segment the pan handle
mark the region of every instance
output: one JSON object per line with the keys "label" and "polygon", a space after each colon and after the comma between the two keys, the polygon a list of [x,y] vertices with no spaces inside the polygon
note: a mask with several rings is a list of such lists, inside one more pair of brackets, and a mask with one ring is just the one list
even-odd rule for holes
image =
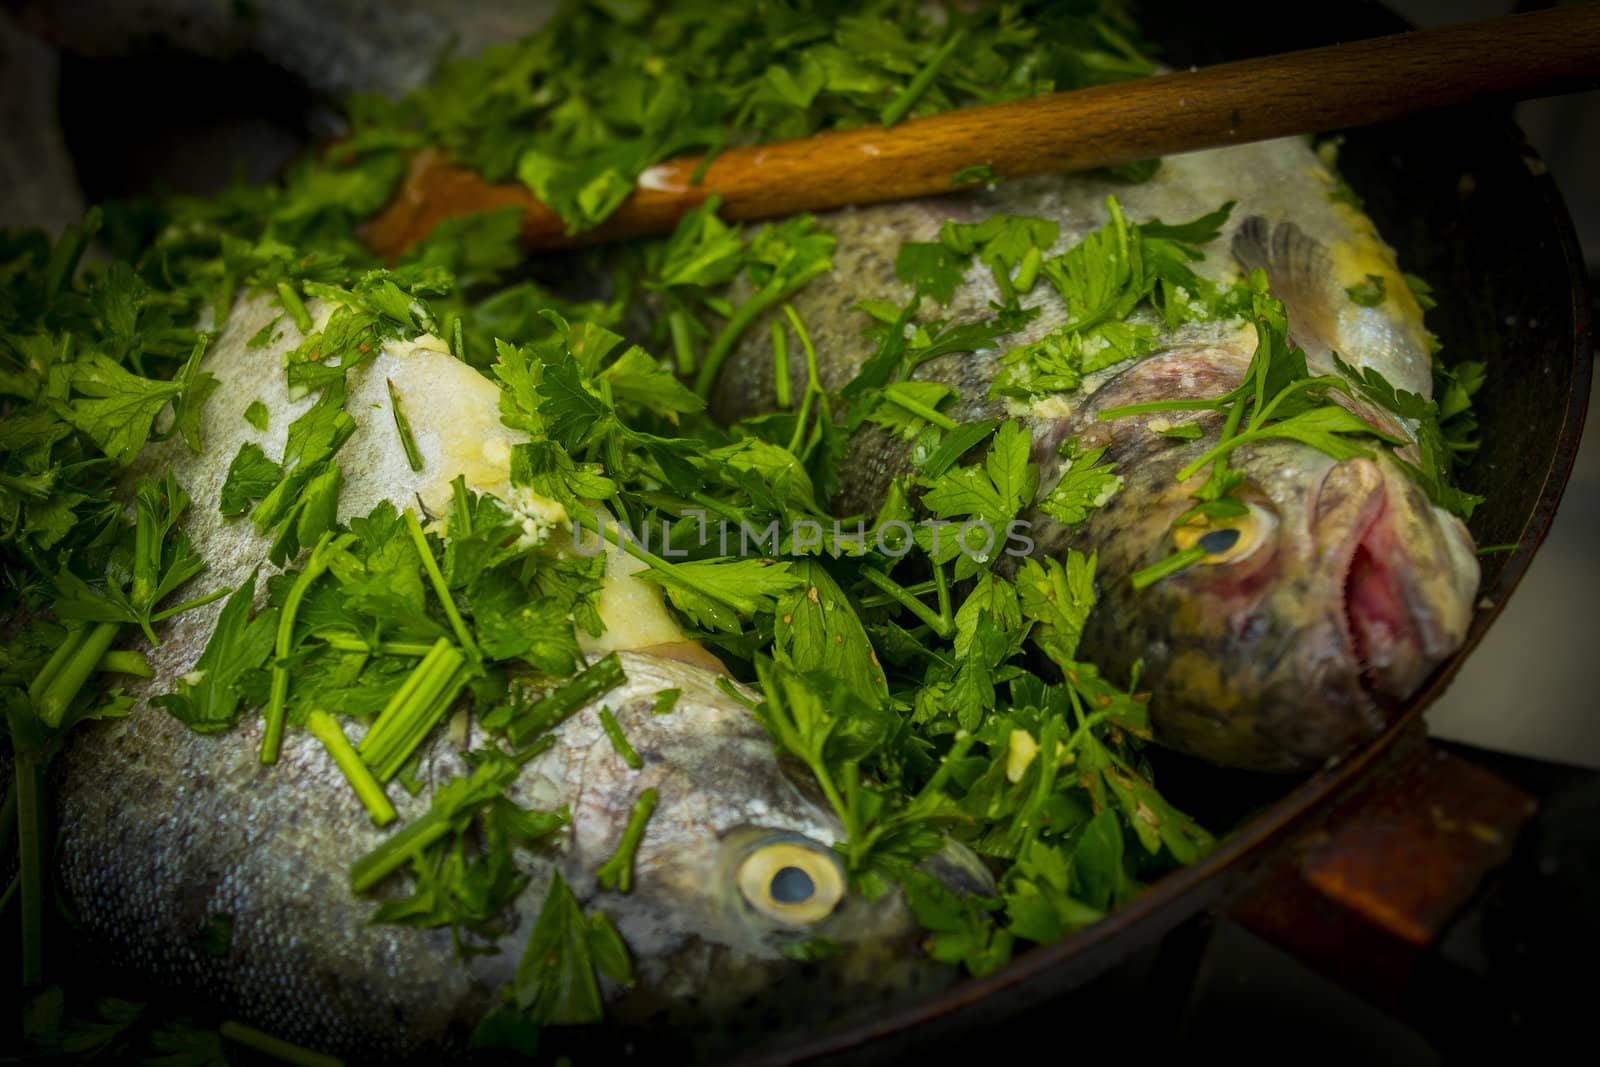
{"label": "pan handle", "polygon": [[1438,974],[1436,948],[1454,919],[1466,908],[1489,877],[1511,859],[1518,836],[1536,812],[1535,797],[1489,771],[1430,742],[1419,733],[1399,745],[1392,762],[1335,805],[1324,822],[1301,834],[1257,873],[1227,905],[1226,916],[1358,994],[1393,1012],[1408,1014]]}

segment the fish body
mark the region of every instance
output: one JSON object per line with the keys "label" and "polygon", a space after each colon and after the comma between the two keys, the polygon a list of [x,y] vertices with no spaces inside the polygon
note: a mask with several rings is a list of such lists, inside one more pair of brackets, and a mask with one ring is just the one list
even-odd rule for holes
{"label": "fish body", "polygon": [[[814,1020],[954,978],[915,951],[918,928],[898,892],[870,901],[850,892],[832,844],[844,835],[839,821],[776,757],[772,742],[745,702],[755,699],[702,661],[686,662],[682,636],[652,587],[613,569],[600,612],[615,625],[588,652],[619,651],[626,681],[554,728],[554,744],[525,764],[504,795],[524,809],[570,811],[570,825],[517,861],[527,881],[498,952],[457,960],[449,931],[369,923],[377,901],[351,894],[351,864],[395,832],[377,829],[319,740],[291,728],[276,765],[261,764],[262,721],[254,714],[222,734],[200,735],[146,700],[170,691],[193,668],[221,609],[213,602],[161,625],[161,643],[148,652],[155,677],[127,687],[138,701],[129,716],[79,727],[53,764],[53,794],[59,815],[58,886],[91,955],[287,1039],[358,1061],[432,1060],[464,1050],[472,1028],[512,976],[546,891],[558,871],[585,908],[598,908],[613,922],[632,954],[635,982],[627,989],[607,984],[610,1017],[621,1022],[717,1021],[695,1039],[744,1042],[782,1022]],[[349,371],[347,408],[360,426],[342,449],[341,517],[359,515],[384,500],[443,514],[454,472],[480,492],[502,491],[512,432],[497,421],[497,388],[426,334]],[[246,344],[279,314],[266,299],[239,301],[202,365],[221,382],[203,410],[203,456],[173,440],[146,449],[133,473],[171,469],[195,501],[184,528],[209,568],[193,581],[193,594],[240,585],[266,563],[269,541],[246,516],[223,518],[216,508],[227,459],[247,439],[280,456],[288,422],[312,398],[289,398],[281,355],[302,338],[286,319],[267,348]],[[476,740],[439,728],[420,751],[418,796],[389,788],[402,827],[424,813],[440,783],[472,772],[462,755]],[[594,872],[617,848],[636,802],[647,788],[658,798],[637,850],[631,892],[600,891]],[[424,472],[412,470],[397,442],[387,386],[392,382],[403,399]],[[824,966],[805,966],[783,955],[786,944],[824,936],[844,949]],[[643,764],[630,770],[601,725],[603,701]],[[769,893],[771,880],[796,867],[806,874],[797,905],[792,873],[782,901]],[[220,951],[207,940],[218,915],[231,923],[232,938]],[[265,430],[241,416],[254,399],[269,410]],[[522,501],[530,522],[558,523],[558,516]],[[670,713],[655,712],[658,693],[680,690]],[[347,720],[345,732],[357,744],[364,727]]]}
{"label": "fish body", "polygon": [[[1063,553],[1068,547],[1098,554],[1098,600],[1078,653],[1127,681],[1138,667],[1159,741],[1219,763],[1272,771],[1304,771],[1381,730],[1387,708],[1406,697],[1464,640],[1479,576],[1471,538],[1460,519],[1433,505],[1390,457],[1334,460],[1310,445],[1275,439],[1242,445],[1228,459],[1247,479],[1238,494],[1249,506],[1226,550],[1138,591],[1129,576],[1176,551],[1173,521],[1193,505],[1204,471],[1181,483],[1173,476],[1216,444],[1222,419],[1206,414],[1194,441],[1163,435],[1180,417],[1170,413],[1101,420],[1100,413],[1123,405],[1221,396],[1244,380],[1257,340],[1243,320],[1190,323],[1167,330],[1153,314],[1140,313],[1163,334],[1153,352],[1086,377],[1080,389],[1021,401],[990,395],[1005,349],[945,354],[919,366],[912,377],[951,386],[957,393],[943,413],[960,421],[1016,417],[1032,432],[1043,497],[1069,466],[1060,447],[1073,438],[1083,450],[1101,447],[1125,485],[1079,528],[1070,529],[1042,514],[1031,515],[1036,552]],[[1107,197],[1116,196],[1129,220],[1183,221],[1235,202],[1231,216],[1195,273],[1223,284],[1259,267],[1286,310],[1290,340],[1304,349],[1311,373],[1335,375],[1334,354],[1358,370],[1374,369],[1397,389],[1432,396],[1431,361],[1421,310],[1371,220],[1335,197],[1337,180],[1303,139],[1290,139],[1170,157],[1151,180],[1132,184],[1085,174],[1003,183],[989,190],[838,212],[818,220],[838,237],[834,271],[811,283],[791,301],[815,343],[823,387],[836,391],[848,384],[874,349],[855,305],[869,297],[905,304],[913,293],[894,273],[902,243],[937,241],[944,222],[974,223],[999,212],[1059,222],[1058,253],[1108,221]],[[910,444],[866,424],[841,465],[840,514],[874,513],[893,477],[913,471]],[[723,370],[712,409],[725,419],[774,408],[772,357],[765,330],[755,329]],[[935,316],[957,323],[987,318],[1001,293],[987,268],[978,267]],[[1041,310],[1007,345],[1036,341],[1067,318],[1063,302],[1042,281],[1023,302]],[[1390,433],[1409,434],[1416,428],[1370,404],[1349,404]],[[1381,277],[1385,297],[1376,307],[1357,304],[1345,290]],[[801,357],[791,349],[791,380],[805,380]]]}

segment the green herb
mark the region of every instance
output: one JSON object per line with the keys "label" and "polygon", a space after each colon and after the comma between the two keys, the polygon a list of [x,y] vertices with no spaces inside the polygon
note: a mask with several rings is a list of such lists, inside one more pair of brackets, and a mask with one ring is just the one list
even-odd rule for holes
{"label": "green herb", "polygon": [[203,337],[178,376],[168,382],[146,379],[128,371],[106,356],[97,353],[70,364],[67,371],[70,388],[80,399],[69,401],[64,412],[68,422],[91,438],[116,464],[127,465],[150,437],[155,418],[170,404],[174,406],[176,425],[185,430],[185,439],[196,452],[200,449],[197,431],[200,404],[216,386],[216,378],[196,369],[206,341]]}
{"label": "green herb", "polygon": [[[176,526],[189,507],[189,499],[168,470],[162,481],[141,480],[135,492],[135,521],[132,539],[121,542],[131,554],[131,580],[124,590],[115,563],[108,567],[104,586],[93,587],[67,568],[55,575],[60,597],[53,607],[60,618],[102,622],[125,622],[139,625],[152,643],[157,643],[152,624],[227,594],[225,590],[159,610],[156,606],[206,567]],[[99,655],[86,666],[92,668]],[[53,705],[47,716],[55,716]]]}
{"label": "green herb", "polygon": [[1080,452],[1075,438],[1062,445],[1065,466],[1056,485],[1039,500],[1039,509],[1068,525],[1080,525],[1096,510],[1104,505],[1122,486],[1124,480],[1107,465],[1100,466],[1105,447]]}
{"label": "green herb", "polygon": [[205,648],[191,672],[177,680],[175,692],[151,700],[197,732],[210,733],[228,729],[239,720],[243,681],[259,669],[273,649],[278,628],[279,609],[269,607],[251,619],[257,574],[253,574],[231,594],[224,605]]}
{"label": "green herb", "polygon": [[[1244,475],[1230,470],[1225,459],[1233,449],[1250,442],[1282,437],[1311,445],[1339,460],[1373,455],[1371,449],[1355,442],[1364,438],[1393,446],[1405,441],[1385,433],[1351,411],[1327,398],[1330,390],[1350,393],[1353,389],[1342,376],[1310,376],[1303,351],[1288,347],[1286,320],[1282,304],[1267,294],[1265,275],[1257,270],[1250,279],[1258,345],[1241,385],[1216,398],[1131,405],[1101,411],[1102,420],[1140,413],[1177,410],[1215,410],[1225,414],[1224,428],[1215,445],[1175,474],[1179,481],[1187,480],[1209,465],[1212,471],[1196,495],[1197,507],[1177,517],[1180,524],[1199,514],[1236,513],[1237,503],[1228,496]],[[1195,546],[1141,569],[1132,577],[1140,589],[1203,558]]]}
{"label": "green herb", "polygon": [[233,914],[222,912],[210,914],[202,933],[202,947],[206,954],[214,958],[221,958],[227,955],[231,947],[235,923]]}
{"label": "green herb", "polygon": [[670,714],[674,709],[677,701],[681,696],[681,690],[676,688],[668,688],[658,692],[652,708],[652,713],[658,715]]}
{"label": "green herb", "polygon": [[396,429],[409,465],[413,471],[420,472],[423,468],[423,461],[411,432],[408,421],[401,408],[399,396],[392,379],[385,379]]}
{"label": "green herb", "polygon": [[268,459],[261,447],[252,442],[245,442],[230,464],[219,498],[218,511],[225,516],[241,515],[249,510],[253,503],[265,497],[283,478],[282,467]]}
{"label": "green herb", "polygon": [[620,658],[612,652],[527,708],[507,708],[503,716],[491,716],[486,725],[501,729],[514,744],[525,745],[534,741],[582,707],[625,682]]}
{"label": "green herb", "polygon": [[1384,278],[1378,275],[1368,274],[1362,282],[1355,286],[1346,288],[1345,292],[1351,301],[1362,307],[1377,307],[1386,299],[1386,284]]}
{"label": "green herb", "polygon": [[632,886],[634,857],[650,817],[653,813],[658,797],[655,788],[646,788],[638,797],[615,852],[596,872],[596,879],[601,888],[626,893],[631,891]]}
{"label": "green herb", "polygon": [[432,550],[413,511],[409,508],[402,514],[407,529],[432,586],[447,616],[458,642],[470,660],[475,663],[481,661],[482,656],[455,603],[449,587],[440,571]]}
{"label": "green herb", "polygon": [[313,710],[308,717],[307,728],[325,747],[368,811],[375,825],[384,826],[396,819],[396,812],[385,796],[380,782],[374,778],[333,717],[320,710]]}
{"label": "green herb", "polygon": [[626,738],[609,707],[602,706],[599,712],[599,717],[606,734],[619,756],[627,766],[634,770],[640,770],[644,764]]}
{"label": "green herb", "polygon": [[467,683],[468,658],[445,638],[439,638],[432,648],[416,665],[390,699],[360,743],[358,750],[362,759],[380,782],[387,782],[398,772],[443,717]]}
{"label": "green herb", "polygon": [[268,427],[269,412],[266,406],[260,399],[252,401],[246,408],[243,416],[247,423],[259,431],[265,432]]}
{"label": "green herb", "polygon": [[777,12],[735,9],[704,2],[576,6],[561,9],[543,34],[468,62],[445,65],[431,86],[413,95],[375,130],[356,132],[355,142],[416,137],[407,124],[420,118],[424,140],[443,146],[493,180],[518,176],[575,231],[596,225],[621,203],[646,168],[674,155],[752,139],[802,137],[823,128],[853,126],[1022,97],[1147,74],[1153,67],[1128,41],[1131,25],[1119,9],[1105,8],[1086,13],[1030,4],[1026,20],[1012,9],[946,12],[934,19],[887,0],[873,0],[845,10],[808,2]]}
{"label": "green herb", "polygon": [[313,322],[300,296],[288,282],[279,282],[276,289],[280,302],[293,320],[298,330],[304,335],[311,335],[313,328]]}
{"label": "green herb", "polygon": [[1198,544],[1185,549],[1179,550],[1157,562],[1134,572],[1130,578],[1134,590],[1141,590],[1161,579],[1181,571],[1205,558],[1206,550]]}
{"label": "green herb", "polygon": [[344,547],[348,534],[335,541],[331,532],[324,532],[313,549],[303,570],[295,577],[277,623],[273,660],[270,672],[270,695],[265,711],[265,723],[260,760],[264,764],[275,764],[280,750],[286,718],[289,681],[288,659],[293,648],[295,616],[310,586],[329,568],[333,553]]}
{"label": "green herb", "polygon": [[303,1067],[341,1067],[343,1061],[339,1058],[314,1052],[240,1023],[231,1020],[221,1023],[220,1032],[224,1038],[266,1055],[280,1062]]}
{"label": "green herb", "polygon": [[436,842],[453,832],[457,824],[469,820],[480,810],[494,801],[517,775],[519,764],[503,758],[487,760],[479,764],[470,777],[453,779],[437,790],[428,812],[407,824],[353,864],[351,871],[351,890],[358,895],[365,893]]}
{"label": "green herb", "polygon": [[516,970],[499,1007],[485,1019],[474,1036],[474,1044],[490,1046],[516,1042],[520,1030],[550,1025],[566,1025],[599,1022],[604,1014],[596,972],[624,985],[632,983],[632,968],[625,947],[610,921],[597,911],[587,917],[559,872],[555,872]]}
{"label": "green herb", "polygon": [[952,175],[949,186],[954,189],[976,184],[989,183],[999,180],[999,176],[991,164],[980,164],[962,168]]}

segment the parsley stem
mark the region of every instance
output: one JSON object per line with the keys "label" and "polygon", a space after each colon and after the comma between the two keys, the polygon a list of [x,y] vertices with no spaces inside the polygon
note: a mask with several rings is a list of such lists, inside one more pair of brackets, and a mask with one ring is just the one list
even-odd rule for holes
{"label": "parsley stem", "polygon": [[387,389],[396,430],[409,466],[413,472],[420,472],[423,468],[423,460],[411,431],[408,421],[402,409],[399,394],[391,378],[386,380]]}
{"label": "parsley stem", "polygon": [[721,367],[738,339],[753,320],[784,296],[785,281],[779,274],[771,280],[735,310],[719,332],[698,371],[695,382],[695,392],[703,398],[709,398]]}
{"label": "parsley stem", "polygon": [[1161,579],[1182,570],[1204,558],[1207,552],[1201,545],[1196,544],[1175,553],[1156,563],[1134,572],[1130,577],[1134,590],[1141,590]]}
{"label": "parsley stem", "polygon": [[360,895],[370,889],[409,860],[452,831],[457,821],[500,793],[515,778],[521,763],[514,761],[487,761],[476,768],[466,783],[464,795],[458,795],[453,803],[441,807],[439,795],[427,813],[403,827],[353,864],[351,868],[352,893]]}
{"label": "parsley stem", "polygon": [[1036,283],[1039,272],[1043,262],[1043,252],[1036,246],[1030,246],[1020,262],[1017,273],[1014,279],[1014,287],[1017,292],[1025,294],[1030,292]]}
{"label": "parsley stem", "polygon": [[672,311],[668,316],[667,320],[674,351],[677,369],[679,373],[686,376],[694,372],[696,361],[688,311],[681,307]]}
{"label": "parsley stem", "polygon": [[[881,607],[898,601],[890,594],[885,593],[871,596],[866,596],[859,598],[859,606],[863,608]],[[920,596],[935,591],[935,582],[931,579],[901,587],[904,592],[914,596]]]}
{"label": "parsley stem", "polygon": [[1259,402],[1253,411],[1248,424],[1248,430],[1254,431],[1270,420],[1280,405],[1297,393],[1315,387],[1338,388],[1345,392],[1343,381],[1333,376],[1315,377],[1294,382],[1280,390],[1264,407]]}
{"label": "parsley stem", "polygon": [[894,100],[884,107],[880,115],[881,123],[886,129],[901,121],[932,83],[939,70],[949,57],[966,39],[966,27],[960,27],[954,31],[929,62]]}
{"label": "parsley stem", "polygon": [[287,281],[280,281],[275,288],[284,308],[288,312],[302,335],[309,335],[313,329],[313,321],[300,296]]}
{"label": "parsley stem", "polygon": [[382,655],[416,657],[426,656],[435,645],[423,642],[394,642],[382,641],[370,642],[356,634],[333,632],[320,635],[327,645],[337,650]]}
{"label": "parsley stem", "polygon": [[632,810],[629,820],[614,854],[596,871],[596,882],[604,889],[626,893],[631,891],[633,879],[633,868],[636,851],[658,800],[657,790],[648,788],[641,792]]}
{"label": "parsley stem", "polygon": [[783,309],[801,342],[805,354],[807,367],[807,384],[801,400],[801,405],[787,450],[794,455],[799,456],[802,437],[809,421],[813,397],[822,394],[816,352],[812,340],[802,321],[791,305],[786,304]]}
{"label": "parsley stem", "polygon": [[355,862],[351,869],[352,893],[358,895],[366,892],[410,859],[450,832],[452,821],[431,811],[425,816],[407,825],[386,840],[370,853]]}
{"label": "parsley stem", "polygon": [[760,605],[749,597],[740,596],[726,588],[721,588],[696,580],[689,575],[693,572],[676,569],[676,565],[646,550],[630,536],[626,536],[614,525],[609,531],[610,539],[620,548],[663,574],[671,575],[674,579],[701,595],[728,605],[743,615],[754,615]]}
{"label": "parsley stem", "polygon": [[286,719],[289,678],[287,664],[292,645],[294,621],[300,604],[310,587],[328,567],[332,553],[327,550],[332,538],[332,531],[325,531],[311,551],[305,567],[296,578],[285,599],[277,627],[274,658],[270,674],[269,700],[265,712],[265,722],[260,759],[262,764],[275,764],[279,756]]}
{"label": "parsley stem", "polygon": [[614,749],[626,765],[633,770],[640,770],[643,766],[643,762],[629,742],[612,712],[608,706],[602,706],[599,712],[599,717],[603,728]]}
{"label": "parsley stem", "polygon": [[953,626],[919,600],[912,596],[885,574],[871,567],[862,569],[862,576],[883,591],[925,623],[940,637],[946,639],[950,638],[953,632]]}
{"label": "parsley stem", "polygon": [[154,678],[154,673],[146,657],[135,650],[107,651],[97,663],[96,672],[125,674],[145,679]]}
{"label": "parsley stem", "polygon": [[97,206],[87,211],[83,224],[66,226],[51,252],[45,273],[45,305],[52,303],[60,290],[71,283],[83,254],[94,234],[102,227],[102,210]]}
{"label": "parsley stem", "polygon": [[1098,415],[1098,419],[1107,421],[1132,415],[1173,411],[1204,410],[1221,410],[1229,401],[1231,394],[1222,397],[1186,400],[1165,400],[1126,405],[1104,409]]}
{"label": "parsley stem", "polygon": [[188,610],[208,604],[231,594],[232,589],[224,587],[204,595],[154,613],[148,618],[151,623],[159,622]]}
{"label": "parsley stem", "polygon": [[786,330],[783,323],[775,319],[770,325],[774,364],[774,387],[777,406],[782,409],[790,408],[792,402],[790,372]]}
{"label": "parsley stem", "polygon": [[221,1024],[220,1032],[223,1037],[236,1043],[265,1054],[281,1062],[301,1067],[343,1067],[343,1061],[339,1058],[315,1052],[229,1019]]}
{"label": "parsley stem", "polygon": [[719,690],[742,705],[748,710],[754,711],[759,703],[740,691],[732,680],[723,675],[718,675],[714,683]]}
{"label": "parsley stem", "polygon": [[731,351],[733,344],[749,323],[777,299],[780,291],[774,279],[738,308],[719,332],[698,371],[695,380],[695,392],[703,398],[709,398],[721,366]]}
{"label": "parsley stem", "polygon": [[881,397],[929,423],[947,431],[956,429],[960,424],[951,418],[897,390],[891,389],[882,392]]}
{"label": "parsley stem", "polygon": [[456,607],[448,586],[435,560],[424,533],[414,512],[409,507],[403,515],[411,537],[420,556],[431,583],[444,609],[459,643],[474,663],[481,663],[482,657],[478,648]]}
{"label": "parsley stem", "polygon": [[619,656],[613,652],[590,666],[528,708],[507,725],[506,734],[514,744],[522,746],[563,721],[578,709],[624,682],[625,678]]}
{"label": "parsley stem", "polygon": [[697,491],[689,494],[689,500],[708,512],[736,522],[746,517],[744,512],[738,508],[709,496],[702,492]]}
{"label": "parsley stem", "polygon": [[29,687],[28,696],[31,703],[37,706],[41,695],[52,683],[66,663],[81,645],[84,636],[89,628],[85,623],[68,629],[66,635],[56,647]]}
{"label": "parsley stem", "polygon": [[442,718],[467,680],[466,660],[462,653],[445,638],[440,638],[392,696],[361,742],[358,753],[382,782],[392,778]]}
{"label": "parsley stem", "polygon": [[324,745],[366,809],[375,825],[384,826],[396,819],[396,811],[388,800],[381,784],[372,775],[335,719],[325,711],[319,709],[311,711],[306,727]]}
{"label": "parsley stem", "polygon": [[920,801],[925,797],[931,797],[941,790],[953,771],[957,762],[964,758],[976,740],[976,735],[963,730],[957,737],[950,750],[943,758],[935,772],[918,792],[915,802]]}
{"label": "parsley stem", "polygon": [[939,617],[944,623],[950,633],[954,633],[954,621],[949,584],[943,564],[935,562],[934,567],[934,573],[936,589],[936,599],[939,606]]}
{"label": "parsley stem", "polygon": [[[117,637],[122,624],[117,622],[100,622],[91,627],[82,627],[72,632],[67,641],[68,653],[59,662],[54,654],[30,690],[41,722],[51,728],[59,726],[68,708]],[[51,673],[52,664],[57,668]]]}
{"label": "parsley stem", "polygon": [[17,750],[14,764],[14,774],[17,787],[17,819],[22,937],[22,985],[30,988],[41,983],[43,976],[43,938],[44,926],[43,879],[44,862],[41,826],[41,770],[33,756]]}

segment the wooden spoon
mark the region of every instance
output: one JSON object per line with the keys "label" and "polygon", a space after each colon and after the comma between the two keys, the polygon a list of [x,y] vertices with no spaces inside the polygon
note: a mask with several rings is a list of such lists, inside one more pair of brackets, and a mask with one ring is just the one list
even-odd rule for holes
{"label": "wooden spoon", "polygon": [[594,229],[575,234],[523,184],[491,183],[431,150],[417,154],[397,196],[364,227],[363,237],[376,254],[392,259],[448,219],[509,206],[523,207],[522,236],[529,249],[557,249],[669,232],[682,215],[715,193],[724,199],[718,215],[729,220],[758,219],[950,192],[963,169],[987,166],[985,180],[1088,169],[1219,146],[1388,121],[1421,111],[1486,99],[1550,95],[1600,83],[1600,2],[1444,28],[1406,33],[939,114],[884,128],[878,125],[726,150],[709,162],[698,184],[691,180],[704,157],[677,158],[646,169],[619,210]]}

